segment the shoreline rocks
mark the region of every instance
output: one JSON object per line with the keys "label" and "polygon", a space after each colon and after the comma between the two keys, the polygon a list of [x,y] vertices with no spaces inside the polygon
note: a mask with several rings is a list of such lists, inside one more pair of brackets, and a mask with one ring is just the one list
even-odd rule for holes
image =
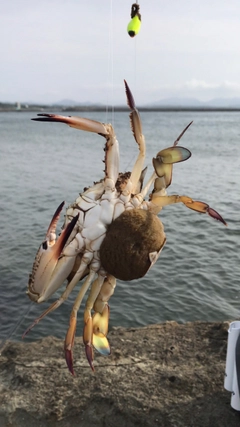
{"label": "shoreline rocks", "polygon": [[230,393],[223,388],[226,357],[228,322],[209,323],[199,322],[179,324],[173,321],[141,328],[113,328],[108,335],[112,351],[110,357],[103,357],[95,352],[95,374],[91,370],[86,359],[81,337],[76,338],[74,350],[74,361],[75,377],[71,376],[67,369],[63,353],[63,341],[51,336],[32,343],[7,342],[0,357],[0,427],[80,427],[131,427],[135,426],[150,427],[181,427],[235,427],[240,424],[240,413],[230,407]]}

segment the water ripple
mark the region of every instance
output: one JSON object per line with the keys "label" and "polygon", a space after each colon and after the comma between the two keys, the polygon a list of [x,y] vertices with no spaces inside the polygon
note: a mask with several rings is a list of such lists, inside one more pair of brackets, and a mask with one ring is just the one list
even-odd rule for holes
{"label": "water ripple", "polygon": [[[115,293],[111,299],[111,325],[138,326],[174,319],[179,322],[198,320],[214,321],[239,317],[240,302],[239,298],[240,269],[239,265],[240,241],[239,213],[240,209],[239,182],[240,151],[239,136],[239,118],[237,113],[143,113],[142,118],[147,144],[146,163],[149,167],[148,176],[150,176],[152,157],[162,148],[171,145],[185,125],[193,119],[194,123],[184,137],[181,144],[191,149],[193,155],[189,161],[174,166],[173,180],[169,194],[186,194],[198,200],[204,200],[221,213],[228,223],[228,228],[206,216],[200,215],[180,205],[166,207],[161,214],[167,237],[167,243],[157,263],[143,279],[131,282],[118,282]],[[44,236],[50,220],[57,206],[65,199],[67,204],[72,202],[85,186],[102,177],[103,142],[98,136],[74,131],[64,126],[60,127],[49,124],[40,125],[30,121],[31,114],[0,113],[1,135],[0,145],[1,197],[0,293],[0,339],[8,337],[18,323],[22,322],[13,334],[13,339],[20,339],[22,333],[32,322],[56,297],[41,305],[31,304],[25,294],[29,273],[37,249]],[[65,304],[35,327],[27,339],[33,340],[51,334],[64,338],[72,305],[77,293],[77,288]],[[137,151],[128,123],[128,113],[115,113],[115,125],[120,144],[122,171],[132,168]],[[77,333],[81,336],[83,308],[81,308]],[[105,115],[93,113],[91,118],[104,121]]]}

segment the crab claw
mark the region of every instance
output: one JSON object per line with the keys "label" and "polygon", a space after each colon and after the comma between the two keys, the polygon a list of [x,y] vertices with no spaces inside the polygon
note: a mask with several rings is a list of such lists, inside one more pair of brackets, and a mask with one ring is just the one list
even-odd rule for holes
{"label": "crab claw", "polygon": [[105,126],[101,123],[90,119],[72,116],[67,117],[59,115],[42,113],[37,115],[40,117],[30,119],[36,121],[58,122],[64,123],[74,128],[85,131],[97,133],[102,135],[106,135],[109,133],[108,132]]}
{"label": "crab claw", "polygon": [[[74,217],[62,232],[58,239],[56,241],[56,228],[64,203],[63,201],[59,206],[54,214],[47,231],[46,237],[40,246],[35,258],[31,274],[29,276],[28,289],[27,293],[30,299],[39,303],[49,298],[59,287],[59,278],[57,273],[53,279],[53,274],[57,265],[60,256],[67,241],[75,226],[78,219],[78,215]],[[65,279],[70,272],[72,267],[69,262],[69,271],[64,278]]]}
{"label": "crab claw", "polygon": [[105,356],[110,355],[111,349],[110,351],[110,346],[108,340],[106,336],[108,332],[109,312],[109,307],[107,303],[104,308],[102,313],[96,312],[94,313],[93,318],[93,336],[92,340],[94,348],[101,354]]}

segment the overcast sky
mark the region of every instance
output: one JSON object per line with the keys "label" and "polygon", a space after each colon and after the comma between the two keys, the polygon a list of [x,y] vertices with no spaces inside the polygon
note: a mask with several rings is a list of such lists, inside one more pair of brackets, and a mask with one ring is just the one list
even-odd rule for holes
{"label": "overcast sky", "polygon": [[142,17],[142,27],[138,36],[132,39],[128,36],[126,28],[130,18],[131,1],[125,0],[10,0],[1,3],[0,22],[0,101],[42,102],[51,103],[64,99],[69,99],[80,102],[94,102],[120,104],[126,103],[122,79],[127,80],[134,93],[138,105],[152,102],[168,97],[194,97],[204,101],[216,97],[233,97],[240,96],[240,0],[139,0]]}

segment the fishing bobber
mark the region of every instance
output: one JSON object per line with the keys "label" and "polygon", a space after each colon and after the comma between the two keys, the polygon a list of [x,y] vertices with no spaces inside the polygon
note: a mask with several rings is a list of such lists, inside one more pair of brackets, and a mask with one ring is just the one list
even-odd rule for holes
{"label": "fishing bobber", "polygon": [[231,400],[231,405],[234,410],[240,411],[240,321],[235,321],[230,324],[228,332],[228,343],[227,347],[226,368],[225,373],[224,388],[232,393]]}
{"label": "fishing bobber", "polygon": [[139,33],[141,26],[141,14],[139,13],[140,7],[137,3],[133,3],[135,4],[132,4],[131,13],[131,18],[132,18],[127,27],[127,31],[130,37],[134,37]]}

